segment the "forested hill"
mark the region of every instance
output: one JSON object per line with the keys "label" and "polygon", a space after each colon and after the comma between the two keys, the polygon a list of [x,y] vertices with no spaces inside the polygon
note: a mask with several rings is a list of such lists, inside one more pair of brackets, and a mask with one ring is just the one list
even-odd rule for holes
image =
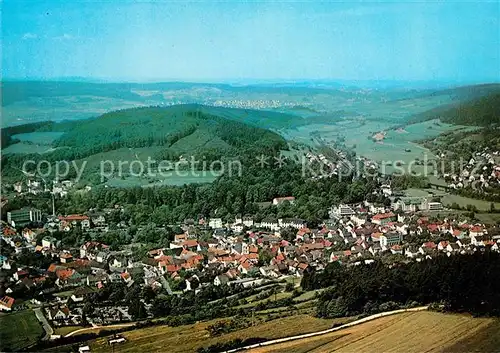
{"label": "forested hill", "polygon": [[452,105],[448,105],[439,107],[414,116],[411,120],[411,122],[417,122],[435,119],[439,119],[443,122],[460,125],[481,126],[488,126],[494,124],[500,124],[500,89],[495,92],[483,97],[478,98],[468,101]]}
{"label": "forested hill", "polygon": [[[210,111],[209,107],[194,105],[178,105],[180,106],[134,108],[107,113],[96,118],[71,122],[57,123],[41,126],[40,131],[64,131],[63,135],[54,142],[55,151],[49,153],[57,160],[71,160],[84,158],[99,153],[124,148],[155,147],[163,153],[162,157],[166,159],[177,158],[181,155],[191,155],[204,156],[208,159],[240,155],[244,153],[271,153],[287,148],[285,140],[278,134],[264,128],[239,121],[237,115],[233,119],[219,115],[218,110]],[[16,129],[16,133],[22,130],[22,126]]]}

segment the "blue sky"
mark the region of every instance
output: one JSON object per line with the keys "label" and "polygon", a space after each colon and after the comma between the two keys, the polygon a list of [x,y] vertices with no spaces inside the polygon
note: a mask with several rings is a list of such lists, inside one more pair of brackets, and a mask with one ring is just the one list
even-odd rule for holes
{"label": "blue sky", "polygon": [[55,78],[74,76],[112,80],[156,81],[171,80],[212,81],[256,79],[317,79],[482,82],[500,81],[500,6],[498,2],[368,2],[278,2],[140,1],[40,1],[4,0],[2,6],[2,73],[4,78]]}

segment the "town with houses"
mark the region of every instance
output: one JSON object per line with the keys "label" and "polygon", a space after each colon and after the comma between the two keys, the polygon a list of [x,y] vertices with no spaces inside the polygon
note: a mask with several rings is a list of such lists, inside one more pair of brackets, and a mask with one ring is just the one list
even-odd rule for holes
{"label": "town with houses", "polygon": [[[219,218],[186,219],[177,229],[182,229],[166,247],[152,248],[139,255],[129,247],[115,249],[98,239],[110,229],[109,215],[121,209],[119,204],[114,209],[90,210],[84,214],[48,215],[34,208],[25,208],[8,212],[6,221],[1,223],[2,254],[0,258],[1,280],[0,310],[7,312],[32,308],[46,331],[45,340],[60,338],[54,332],[54,328],[66,326],[97,326],[135,321],[128,306],[118,302],[85,310],[85,304],[93,294],[117,283],[121,283],[129,287],[135,285],[170,295],[182,296],[187,291],[198,291],[205,286],[238,286],[242,288],[257,287],[272,281],[294,277],[297,287],[305,271],[320,271],[331,262],[338,262],[348,267],[371,262],[378,258],[389,263],[396,261],[430,261],[437,256],[455,256],[486,251],[500,252],[500,228],[448,217],[442,203],[423,198],[397,197],[388,205],[380,205],[368,202],[332,205],[328,217],[317,227],[308,227],[308,220],[292,218],[266,218],[257,220],[251,215],[242,215],[229,222]],[[76,247],[67,247],[51,235],[55,232],[68,232],[77,227],[91,239]],[[17,193],[36,193],[43,186],[38,182],[28,182],[14,185]],[[73,184],[69,181],[56,184],[51,192],[64,197]],[[278,206],[285,202],[293,204],[296,199],[292,196],[272,199],[272,206]],[[387,195],[393,194],[390,185],[381,185],[378,192]],[[38,260],[28,263],[22,260],[27,256]],[[147,317],[154,317],[146,304]]]}

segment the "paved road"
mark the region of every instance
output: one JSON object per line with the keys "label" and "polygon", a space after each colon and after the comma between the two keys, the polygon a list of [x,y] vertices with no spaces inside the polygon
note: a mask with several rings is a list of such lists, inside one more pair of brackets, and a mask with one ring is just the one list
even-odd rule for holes
{"label": "paved road", "polygon": [[41,323],[46,334],[45,335],[42,339],[43,340],[49,340],[51,336],[54,332],[52,328],[46,319],[41,309],[42,308],[37,308],[33,310],[37,318]]}
{"label": "paved road", "polygon": [[428,309],[428,306],[423,306],[407,309],[402,309],[386,312],[376,314],[333,328],[321,331],[305,334],[287,337],[268,341],[257,344],[251,345],[230,350],[223,352],[225,353],[229,353],[241,351],[285,342],[295,340],[317,336],[329,333],[360,324],[369,321],[382,317],[396,314],[401,313],[408,312],[423,311]]}

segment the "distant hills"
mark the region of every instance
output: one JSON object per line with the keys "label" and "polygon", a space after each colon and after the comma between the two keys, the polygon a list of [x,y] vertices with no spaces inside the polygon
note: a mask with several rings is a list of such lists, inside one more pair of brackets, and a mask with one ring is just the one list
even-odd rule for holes
{"label": "distant hills", "polygon": [[182,104],[196,104],[217,108],[216,115],[232,119],[235,115],[244,122],[275,130],[288,129],[313,124],[334,124],[340,121],[346,125],[349,119],[365,118],[378,123],[399,124],[439,106],[437,112],[499,91],[499,84],[486,84],[448,88],[431,84],[423,86],[409,83],[398,85],[381,83],[369,85],[365,82],[355,86],[344,82],[304,80],[292,82],[249,82],[245,84],[177,82],[135,83],[82,82],[71,80],[67,81],[2,81],[2,127],[44,121],[78,120],[98,117],[104,113],[123,109],[153,106],[167,107]]}
{"label": "distant hills", "polygon": [[463,99],[455,103],[443,105],[413,116],[410,120],[410,123],[418,122],[435,119],[439,119],[443,122],[452,124],[476,126],[488,126],[494,124],[500,124],[500,85],[487,85],[483,86],[465,87],[455,90],[455,94]]}

